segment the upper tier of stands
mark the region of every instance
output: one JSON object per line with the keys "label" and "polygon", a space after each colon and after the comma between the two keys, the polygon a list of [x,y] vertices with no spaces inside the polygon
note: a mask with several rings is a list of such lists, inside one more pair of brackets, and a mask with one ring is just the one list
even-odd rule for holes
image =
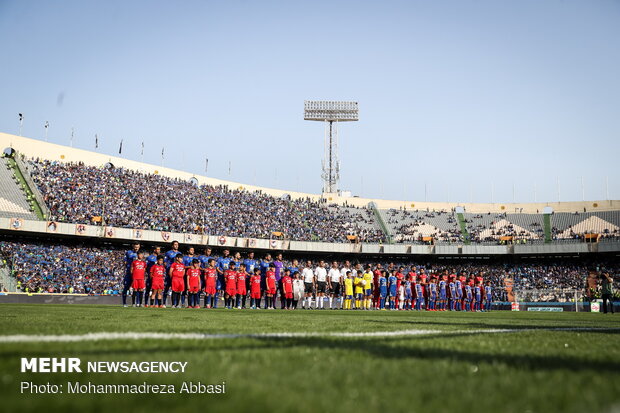
{"label": "upper tier of stands", "polygon": [[381,242],[384,238],[364,209],[328,207],[324,200],[277,198],[259,191],[251,192],[240,189],[232,190],[224,186],[196,185],[191,182],[159,175],[142,173],[121,168],[98,168],[81,164],[68,164],[39,160],[32,160],[29,167],[31,175],[49,208],[52,220],[67,222],[90,224],[105,223],[110,226],[179,232],[188,232],[251,238],[269,238],[281,232],[285,238],[304,241],[347,242],[349,234],[365,242]]}
{"label": "upper tier of stands", "polygon": [[0,216],[11,218],[37,219],[36,214],[32,211],[25,194],[21,187],[8,163],[8,159],[0,158]]}
{"label": "upper tier of stands", "polygon": [[424,211],[402,210],[389,209],[391,210],[378,210],[382,218],[388,228],[394,242],[400,243],[421,242],[423,237],[432,237],[436,240],[442,242],[456,242],[462,239],[461,233],[454,213],[443,211]]}

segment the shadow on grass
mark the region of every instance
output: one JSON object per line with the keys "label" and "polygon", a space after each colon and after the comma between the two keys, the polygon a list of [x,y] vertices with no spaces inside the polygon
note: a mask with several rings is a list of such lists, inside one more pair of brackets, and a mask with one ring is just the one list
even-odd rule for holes
{"label": "shadow on grass", "polygon": [[[617,373],[620,368],[620,362],[616,361],[586,360],[567,357],[518,354],[488,354],[460,349],[445,349],[433,348],[429,346],[422,348],[403,345],[394,345],[393,342],[404,338],[396,338],[373,340],[340,340],[325,338],[303,338],[287,339],[288,345],[284,347],[308,347],[329,350],[329,349],[354,350],[364,352],[375,358],[390,359],[396,359],[411,358],[428,360],[466,362],[477,365],[482,363],[491,364],[500,363],[516,369],[525,369],[534,371],[543,370],[566,370],[574,372],[587,371],[612,372]],[[432,336],[422,336],[420,337],[407,337],[407,339],[416,339],[427,340],[433,338]],[[450,338],[462,336],[472,336],[472,333],[450,334]],[[261,339],[261,341],[274,341],[274,339]],[[284,340],[278,340],[280,344]]]}
{"label": "shadow on grass", "polygon": [[[367,323],[384,324],[404,324],[412,327],[439,326],[437,327],[448,326],[454,326],[461,327],[465,329],[506,329],[519,331],[523,329],[538,330],[546,330],[568,328],[566,329],[592,328],[598,330],[585,330],[582,332],[593,333],[620,334],[620,325],[612,327],[607,325],[577,325],[573,324],[569,325],[564,325],[556,323],[552,324],[539,324],[531,325],[525,322],[521,323],[505,324],[498,324],[491,320],[487,323],[483,322],[463,322],[433,321],[416,319],[414,320],[385,320],[367,319],[363,321]],[[575,330],[571,332],[579,332],[579,330]]]}
{"label": "shadow on grass", "polygon": [[[114,348],[101,349],[91,348],[76,349],[68,348],[54,355],[61,358],[66,351],[71,357],[88,356],[135,356],[143,354],[154,355],[162,353],[178,354],[195,352],[264,351],[300,350],[309,348],[321,351],[331,351],[335,350],[363,352],[373,358],[386,360],[399,359],[418,359],[422,360],[464,362],[476,365],[481,364],[503,364],[514,369],[537,371],[563,370],[574,372],[592,371],[616,373],[620,370],[620,361],[610,360],[590,360],[554,355],[503,354],[491,354],[460,348],[443,349],[434,347],[431,341],[439,337],[432,335],[419,336],[361,339],[350,339],[321,337],[285,338],[244,338],[242,343],[236,339],[223,339],[204,341],[186,341],[175,343],[148,340],[136,347],[123,347],[121,342],[110,343]],[[31,350],[23,348],[19,351],[0,351],[0,358],[35,356],[41,354],[49,354],[49,350],[39,348]],[[474,336],[479,333],[464,333],[450,334],[449,339]]]}

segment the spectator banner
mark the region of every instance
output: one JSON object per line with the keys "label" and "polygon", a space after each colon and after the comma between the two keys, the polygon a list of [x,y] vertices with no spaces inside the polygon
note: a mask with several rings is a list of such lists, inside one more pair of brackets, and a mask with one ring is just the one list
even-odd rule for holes
{"label": "spectator banner", "polygon": [[163,241],[168,242],[169,242],[171,238],[171,234],[170,232],[166,232],[162,231],[160,234]]}
{"label": "spectator banner", "polygon": [[143,237],[143,230],[139,229],[134,229],[133,232],[133,238],[136,239],[142,239]]}
{"label": "spectator banner", "polygon": [[205,234],[201,234],[197,240],[198,243],[202,245],[207,245],[209,241],[209,236]]}
{"label": "spectator banner", "polygon": [[105,227],[104,237],[111,238],[115,236],[115,228],[113,227]]}
{"label": "spectator banner", "polygon": [[53,233],[57,232],[58,228],[58,224],[56,222],[52,221],[48,221],[47,223],[46,230],[48,232]]}
{"label": "spectator banner", "polygon": [[86,225],[82,224],[76,224],[75,227],[75,234],[78,235],[85,235],[86,233]]}
{"label": "spectator banner", "polygon": [[236,242],[236,238],[235,237],[215,236],[210,236],[209,238],[209,242],[211,245],[226,246],[235,246]]}
{"label": "spectator banner", "polygon": [[269,247],[269,240],[263,239],[257,239],[253,238],[248,240],[248,248],[253,248],[268,249]]}
{"label": "spectator banner", "polygon": [[270,248],[273,249],[281,249],[281,247],[282,241],[272,239],[271,241],[270,239]]}
{"label": "spectator banner", "polygon": [[185,235],[184,233],[184,243],[192,244],[193,242],[194,244],[197,239],[197,236],[193,235],[195,234],[186,233]]}
{"label": "spectator banner", "polygon": [[10,223],[10,229],[19,230],[21,230],[23,226],[23,219],[19,218],[11,218]]}

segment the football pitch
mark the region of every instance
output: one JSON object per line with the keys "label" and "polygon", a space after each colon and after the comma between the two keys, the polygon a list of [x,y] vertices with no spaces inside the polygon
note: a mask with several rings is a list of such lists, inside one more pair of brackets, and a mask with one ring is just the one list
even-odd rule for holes
{"label": "football pitch", "polygon": [[[111,411],[346,412],[385,411],[398,412],[438,411],[467,412],[554,412],[619,411],[620,407],[620,316],[591,313],[554,313],[502,312],[478,313],[302,310],[284,311],[125,308],[109,306],[77,305],[22,305],[0,304],[0,371],[3,411]],[[98,373],[85,371],[88,362],[126,362],[168,361],[187,362],[185,373],[126,372]],[[122,385],[160,384],[173,385],[174,394],[142,394],[70,393],[68,383]],[[39,357],[80,358],[83,373],[21,373],[21,358]],[[21,393],[22,383],[62,385],[63,393],[54,394]],[[180,393],[187,384],[225,385],[225,393]]]}

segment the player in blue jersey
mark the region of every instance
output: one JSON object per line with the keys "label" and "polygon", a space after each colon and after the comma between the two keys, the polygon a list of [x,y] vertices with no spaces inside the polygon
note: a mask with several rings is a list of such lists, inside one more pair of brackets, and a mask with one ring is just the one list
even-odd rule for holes
{"label": "player in blue jersey", "polygon": [[474,306],[473,311],[479,312],[482,311],[482,286],[480,282],[477,282],[474,287]]}
{"label": "player in blue jersey", "polygon": [[471,304],[472,304],[473,296],[472,289],[471,285],[467,284],[465,285],[464,304],[464,310],[467,311],[472,311]]}
{"label": "player in blue jersey", "polygon": [[290,266],[286,267],[291,273],[291,277],[293,277],[295,273],[299,273],[299,264],[297,259],[294,259],[291,264]]}
{"label": "player in blue jersey", "polygon": [[244,263],[243,262],[240,252],[236,252],[232,257],[231,263],[232,262],[236,263],[235,264],[235,266],[238,270],[240,264]]}
{"label": "player in blue jersey", "polygon": [[395,273],[391,273],[388,278],[389,301],[389,306],[390,310],[396,310],[396,306],[395,305],[396,301],[398,282],[398,278],[393,274]]}
{"label": "player in blue jersey", "polygon": [[380,274],[378,279],[380,304],[379,305],[379,309],[381,310],[385,310],[386,299],[388,294],[388,281],[386,277],[387,274],[385,270],[382,270]]}
{"label": "player in blue jersey", "polygon": [[208,262],[211,258],[215,259],[215,258],[212,254],[212,250],[210,247],[206,247],[203,252],[203,254],[198,257],[199,260],[201,264],[201,268],[205,269],[209,266]]}
{"label": "player in blue jersey", "polygon": [[247,259],[246,257],[243,261],[243,265],[244,263],[246,267],[246,272],[250,274],[254,274],[254,268],[258,268],[258,264],[257,260],[254,259],[254,253],[255,252],[251,251],[248,254]]}
{"label": "player in blue jersey", "polygon": [[428,285],[429,290],[428,293],[428,302],[427,311],[436,311],[437,297],[437,280],[436,276],[432,276]]}
{"label": "player in blue jersey", "polygon": [[425,306],[424,291],[424,287],[420,280],[416,280],[419,282],[416,282],[415,287],[415,298],[416,300],[415,305],[415,309],[419,311]]}
{"label": "player in blue jersey", "polygon": [[487,281],[485,286],[484,289],[484,311],[491,311],[492,301],[492,289],[490,281]]}
{"label": "player in blue jersey", "polygon": [[438,285],[439,303],[439,311],[446,311],[447,303],[447,275],[443,275],[441,280],[440,280]]}
{"label": "player in blue jersey", "polygon": [[[131,269],[133,261],[137,258],[137,254],[140,249],[140,244],[136,242],[131,245],[132,248],[125,253],[125,265],[126,269],[123,283],[122,298],[122,303],[124,307],[128,307],[126,301],[128,292],[132,285],[132,278]],[[132,297],[132,304],[136,304]]]}
{"label": "player in blue jersey", "polygon": [[413,295],[412,284],[412,277],[409,275],[407,275],[404,282],[404,287],[405,295],[404,293],[405,304],[404,306],[405,310],[411,310],[412,308],[412,299]]}
{"label": "player in blue jersey", "polygon": [[449,295],[449,310],[451,311],[455,311],[456,287],[454,277],[452,274],[449,279],[448,287]]}
{"label": "player in blue jersey", "polygon": [[216,266],[218,274],[218,283],[217,288],[218,292],[214,300],[214,304],[213,308],[217,308],[218,296],[223,299],[225,295],[225,287],[226,283],[225,278],[225,271],[228,270],[232,260],[232,256],[231,258],[229,249],[225,249],[222,256],[218,258],[216,262]]}
{"label": "player in blue jersey", "polygon": [[163,305],[165,306],[169,291],[171,287],[171,279],[169,270],[172,264],[176,262],[176,257],[182,253],[179,250],[179,242],[175,240],[171,244],[171,249],[165,253],[165,257],[164,262],[166,268],[166,272],[165,285],[163,295]]}
{"label": "player in blue jersey", "polygon": [[161,247],[157,246],[153,248],[153,252],[146,258],[147,267],[146,265],[145,283],[146,282],[145,288],[144,299],[144,304],[146,308],[153,304],[153,297],[151,297],[151,292],[152,280],[150,276],[150,271],[153,265],[157,264],[157,258],[161,253]]}
{"label": "player in blue jersey", "polygon": [[463,288],[461,279],[458,276],[455,280],[456,299],[455,303],[456,311],[462,311],[462,310]]}

